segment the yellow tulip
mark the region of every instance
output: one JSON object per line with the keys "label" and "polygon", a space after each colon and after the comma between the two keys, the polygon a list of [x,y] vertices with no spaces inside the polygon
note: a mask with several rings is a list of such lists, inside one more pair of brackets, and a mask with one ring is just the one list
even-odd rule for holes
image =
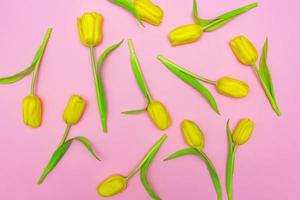
{"label": "yellow tulip", "polygon": [[252,133],[254,128],[254,124],[250,119],[246,118],[245,118],[241,120],[240,121],[235,129],[233,133],[233,140],[234,144],[239,145],[245,144],[249,139]]}
{"label": "yellow tulip", "polygon": [[230,45],[232,50],[239,61],[243,64],[247,65],[251,65],[255,64],[258,58],[258,54],[256,49],[254,46],[246,37],[242,36],[238,36],[236,37],[230,41]]}
{"label": "yellow tulip", "polygon": [[84,13],[81,18],[78,18],[77,21],[78,31],[79,33],[80,39],[83,45],[85,45],[89,47],[93,47],[96,46],[101,42],[102,38],[102,27],[103,19],[102,15],[95,12],[91,12],[93,13]]}
{"label": "yellow tulip", "polygon": [[23,108],[23,120],[24,124],[33,128],[37,128],[41,125],[42,115],[42,104],[40,99],[38,96],[30,95],[28,96],[26,96],[23,100],[22,106]]}
{"label": "yellow tulip", "polygon": [[141,19],[144,21],[156,26],[159,26],[161,23],[163,19],[163,10],[158,6],[154,4],[150,1],[148,0],[135,0],[134,2],[134,6],[137,10],[141,16]]}
{"label": "yellow tulip", "polygon": [[168,128],[171,125],[172,121],[170,116],[167,110],[164,105],[161,102],[157,101],[153,101],[152,103],[151,101],[147,107],[147,110],[148,114],[154,123],[160,130],[164,130]]}
{"label": "yellow tulip", "polygon": [[246,83],[239,80],[228,77],[223,77],[219,79],[218,79],[216,83],[216,88],[218,92],[226,96],[228,96],[236,98],[240,98],[244,97],[248,95],[249,87]]}
{"label": "yellow tulip", "polygon": [[85,109],[85,104],[86,106],[85,100],[81,97],[77,95],[72,95],[69,100],[67,105],[64,111],[63,116],[64,121],[69,125],[72,125],[78,123],[78,122],[82,116]]}
{"label": "yellow tulip", "polygon": [[125,190],[127,186],[127,180],[125,177],[118,175],[113,175],[109,177],[101,183],[99,185],[97,189],[98,194],[103,197],[108,197],[113,196]]}
{"label": "yellow tulip", "polygon": [[191,147],[201,150],[204,148],[205,138],[204,140],[204,135],[200,128],[197,125],[197,124],[190,120],[186,120],[188,119],[184,120],[183,120],[181,124],[181,130],[182,132],[186,143]]}
{"label": "yellow tulip", "polygon": [[173,46],[187,44],[187,43],[191,43],[198,40],[201,36],[203,31],[202,30],[201,26],[200,26],[196,24],[187,24],[189,25],[184,25],[176,28],[170,32],[168,36],[169,40]]}

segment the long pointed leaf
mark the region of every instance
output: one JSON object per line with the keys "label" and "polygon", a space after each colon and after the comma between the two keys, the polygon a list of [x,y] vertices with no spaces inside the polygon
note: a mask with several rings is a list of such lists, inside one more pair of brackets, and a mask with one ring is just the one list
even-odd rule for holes
{"label": "long pointed leaf", "polygon": [[212,19],[203,19],[199,18],[198,13],[198,11],[197,0],[193,0],[193,15],[195,23],[201,26],[202,27],[204,27],[212,21],[214,20]]}
{"label": "long pointed leaf", "polygon": [[171,71],[178,77],[185,82],[198,91],[207,101],[208,102],[215,112],[219,114],[219,110],[216,102],[214,98],[208,89],[203,86],[200,82],[180,70],[181,67],[164,57],[162,56],[158,56],[158,59]]}
{"label": "long pointed leaf", "polygon": [[[144,163],[141,167],[140,178],[143,185],[148,194],[150,195],[152,199],[156,200],[160,200],[161,198],[155,193],[150,184],[147,178],[147,175],[149,167],[161,146],[166,139],[167,137],[167,135],[163,135],[159,140],[151,149],[144,159],[145,162]],[[143,161],[141,162],[143,163]]]}
{"label": "long pointed leaf", "polygon": [[147,86],[146,82],[145,81],[139,64],[138,59],[135,52],[132,40],[128,40],[128,46],[130,50],[130,56],[132,68],[137,81],[140,88],[145,97],[148,101],[149,103],[152,99],[152,98]]}
{"label": "long pointed leaf", "polygon": [[122,112],[122,114],[130,115],[134,115],[139,114],[146,112],[146,108],[142,108],[142,109],[133,110],[127,111]]}
{"label": "long pointed leaf", "polygon": [[53,170],[58,163],[67,151],[72,143],[73,140],[69,140],[67,141],[56,149],[56,150],[53,154],[43,172],[41,176],[38,181],[38,184],[42,184],[45,179],[49,173]]}
{"label": "long pointed leaf", "polygon": [[89,140],[86,138],[82,136],[77,136],[79,137],[75,137],[74,139],[82,143],[89,151],[96,159],[100,161],[101,160],[97,155],[92,147],[92,146]]}
{"label": "long pointed leaf", "polygon": [[132,13],[143,27],[144,27],[144,25],[141,19],[141,15],[140,14],[134,6],[132,2],[128,0],[108,0],[111,1],[113,3],[118,5],[126,9]]}
{"label": "long pointed leaf", "polygon": [[0,78],[0,84],[9,84],[14,83],[22,79],[26,76],[34,71],[35,67],[35,66],[41,59],[44,53],[44,51],[48,41],[51,34],[52,30],[53,29],[49,28],[46,34],[42,43],[36,53],[30,66],[23,70],[22,71],[10,76]]}
{"label": "long pointed leaf", "polygon": [[187,155],[195,155],[201,158],[205,163],[209,172],[215,188],[217,194],[218,200],[221,200],[222,198],[222,190],[218,175],[212,163],[205,153],[194,148],[186,148],[188,149],[183,149],[176,152],[167,157],[164,161],[170,160]]}
{"label": "long pointed leaf", "polygon": [[234,159],[235,149],[232,138],[232,133],[229,125],[229,121],[228,119],[226,128],[227,130],[228,148],[227,169],[226,167],[226,188],[228,199],[228,200],[232,200],[233,193],[232,186],[232,180],[234,168]]}
{"label": "long pointed leaf", "polygon": [[101,69],[103,66],[103,64],[105,60],[110,54],[111,53],[115,50],[122,44],[124,40],[123,40],[118,43],[112,45],[105,50],[101,55],[98,60],[97,64],[97,68],[98,74],[101,73]]}
{"label": "long pointed leaf", "polygon": [[276,100],[273,84],[272,78],[267,64],[268,46],[268,39],[266,39],[263,49],[263,52],[260,61],[260,66],[258,72],[258,74],[264,89],[268,98],[273,109],[279,117],[281,114],[281,113],[277,103]]}
{"label": "long pointed leaf", "polygon": [[35,67],[35,63],[33,63],[33,64],[24,70],[18,73],[11,76],[5,77],[1,77],[0,80],[0,84],[9,84],[14,83],[22,79],[33,71]]}
{"label": "long pointed leaf", "polygon": [[221,15],[210,21],[203,27],[203,30],[207,32],[215,30],[221,27],[226,24],[232,20],[236,17],[258,6],[258,3],[256,2],[234,10],[227,12]]}

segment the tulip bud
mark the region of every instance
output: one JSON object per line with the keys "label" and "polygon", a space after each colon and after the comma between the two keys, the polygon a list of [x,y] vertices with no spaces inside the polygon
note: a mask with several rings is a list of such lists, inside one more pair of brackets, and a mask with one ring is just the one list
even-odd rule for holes
{"label": "tulip bud", "polygon": [[95,12],[91,12],[93,13],[84,13],[81,18],[78,18],[77,21],[78,31],[79,33],[80,39],[83,45],[90,47],[92,47],[96,46],[101,42],[102,38],[102,27],[103,19],[102,15],[99,14]]}
{"label": "tulip bud", "polygon": [[185,141],[189,146],[197,149],[202,150],[205,142],[203,133],[199,127],[193,121],[189,120],[183,120],[181,124],[181,130],[183,134]]}
{"label": "tulip bud", "polygon": [[152,101],[154,102],[150,102],[147,108],[147,110],[148,114],[154,123],[160,130],[164,130],[168,128],[171,124],[171,118],[167,110],[163,104],[161,102],[157,101]]}
{"label": "tulip bud", "polygon": [[184,44],[191,43],[198,40],[201,36],[203,31],[202,30],[201,26],[200,26],[196,24],[187,24],[189,25],[184,25],[176,28],[169,33],[168,37],[170,41],[172,46],[180,45]]}
{"label": "tulip bud", "polygon": [[236,98],[240,98],[244,97],[248,95],[249,88],[247,84],[239,80],[228,77],[223,77],[219,79],[218,79],[216,83],[216,87],[217,91],[223,95],[232,97]]}
{"label": "tulip bud", "polygon": [[38,96],[30,95],[28,96],[26,96],[23,100],[22,106],[23,108],[23,120],[24,124],[31,127],[32,128],[37,128],[41,125],[42,113],[42,104],[40,99]]}
{"label": "tulip bud", "polygon": [[254,125],[254,123],[249,119],[246,118],[241,120],[240,121],[235,129],[233,133],[233,140],[234,144],[239,145],[245,144],[249,139],[253,131]]}
{"label": "tulip bud", "polygon": [[108,197],[113,196],[125,190],[127,186],[127,180],[125,177],[118,175],[113,175],[109,177],[101,183],[99,185],[97,189],[98,194],[103,197]]}
{"label": "tulip bud", "polygon": [[253,45],[246,37],[242,36],[238,36],[236,37],[230,41],[230,45],[232,50],[237,58],[242,64],[249,65],[255,64],[258,58],[258,54],[256,49]]}
{"label": "tulip bud", "polygon": [[163,19],[163,14],[164,16],[162,9],[158,6],[152,3],[151,1],[147,0],[135,0],[134,2],[134,6],[140,14],[142,20],[156,26],[160,25]]}
{"label": "tulip bud", "polygon": [[63,116],[64,121],[69,125],[72,125],[78,123],[78,122],[82,116],[85,109],[85,104],[86,104],[83,98],[77,95],[72,95],[69,100],[67,105],[64,111]]}

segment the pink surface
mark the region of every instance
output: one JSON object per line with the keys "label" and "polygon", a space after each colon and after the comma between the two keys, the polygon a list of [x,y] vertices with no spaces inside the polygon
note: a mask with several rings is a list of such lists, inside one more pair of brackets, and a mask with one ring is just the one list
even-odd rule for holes
{"label": "pink surface", "polygon": [[[204,34],[201,40],[193,44],[174,48],[169,45],[166,35],[173,27],[192,22],[192,1],[155,0],[165,11],[165,18],[161,27],[153,27],[147,24],[143,29],[128,12],[106,1],[96,0],[53,0],[49,1],[27,0],[2,0],[0,4],[0,56],[0,76],[11,74],[20,70],[30,63],[36,50],[48,26],[54,28],[43,60],[38,81],[37,92],[44,102],[44,117],[42,127],[38,129],[31,129],[22,125],[21,104],[22,100],[29,92],[31,78],[27,77],[17,84],[0,86],[0,120],[1,134],[0,157],[0,199],[5,200],[25,199],[30,200],[64,200],[103,199],[97,195],[95,188],[106,177],[114,173],[127,175],[162,134],[152,124],[145,114],[137,116],[124,116],[119,113],[128,109],[144,107],[145,101],[136,83],[130,65],[127,44],[123,45],[108,58],[103,73],[109,105],[109,114],[108,119],[109,135],[102,134],[96,100],[88,49],[80,44],[77,33],[76,18],[86,11],[96,11],[104,15],[104,40],[96,50],[98,55],[109,45],[123,39],[133,38],[143,71],[153,96],[165,103],[173,118],[173,126],[166,131],[169,137],[151,166],[149,173],[150,181],[157,192],[164,200],[176,200],[217,199],[211,180],[203,162],[191,156],[165,162],[161,160],[171,153],[185,147],[179,128],[182,119],[189,118],[198,123],[205,133],[206,139],[205,150],[217,168],[222,184],[225,199],[225,176],[227,149],[227,144],[225,128],[226,120],[230,117],[232,128],[241,117],[250,117],[255,123],[255,131],[250,141],[237,151],[234,181],[234,199],[253,200],[289,200],[300,199],[299,181],[300,175],[299,165],[300,139],[298,130],[300,114],[299,73],[298,67],[300,59],[298,50],[300,29],[296,20],[300,17],[298,1],[261,1],[259,7],[236,19],[221,29],[211,33]],[[239,100],[223,97],[210,87],[218,103],[222,116],[217,116],[199,94],[176,77],[155,58],[157,54],[161,54],[173,60],[177,63],[197,73],[212,79],[226,75],[242,79],[250,84],[250,93],[247,98]],[[260,50],[267,35],[270,43],[269,62],[278,101],[284,116],[278,118],[272,110],[253,72],[247,67],[242,66],[235,58],[228,45],[228,40],[239,34],[245,34]],[[42,185],[38,186],[36,182],[63,134],[65,125],[62,119],[62,112],[70,95],[76,93],[82,95],[88,102],[88,107],[81,122],[72,128],[70,136],[83,135],[90,139],[103,160],[99,162],[92,157],[82,145],[74,143],[66,155]],[[199,0],[199,11],[203,17],[213,17],[220,13],[253,2],[250,0]],[[111,199],[117,200],[132,199],[140,200],[149,199],[137,175],[129,183],[127,190]]]}

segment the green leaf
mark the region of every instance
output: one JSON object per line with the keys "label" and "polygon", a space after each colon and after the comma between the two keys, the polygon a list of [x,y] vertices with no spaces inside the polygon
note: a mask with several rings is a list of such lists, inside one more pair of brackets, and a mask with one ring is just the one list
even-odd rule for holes
{"label": "green leaf", "polygon": [[98,74],[101,73],[101,69],[103,66],[103,64],[105,60],[110,54],[111,53],[116,49],[122,44],[124,40],[123,40],[118,43],[112,45],[105,50],[101,55],[98,60],[97,64],[97,68]]}
{"label": "green leaf", "polygon": [[126,9],[132,13],[143,27],[144,27],[144,25],[141,19],[141,15],[140,14],[134,6],[132,2],[128,0],[110,0],[111,2],[120,6]]}
{"label": "green leaf", "polygon": [[[256,2],[234,10],[227,12],[215,18],[216,19],[205,20],[203,24],[199,23],[199,25],[203,27],[203,30],[207,32],[216,30],[226,24],[232,20],[236,17],[258,6],[258,3]],[[197,19],[196,22],[197,24]]]}
{"label": "green leaf", "polygon": [[134,115],[139,114],[146,112],[146,108],[142,108],[142,109],[133,110],[127,111],[122,112],[122,114],[130,115]]}
{"label": "green leaf", "polygon": [[82,143],[89,151],[96,159],[100,161],[101,160],[97,155],[93,149],[91,144],[89,140],[86,138],[82,136],[77,136],[79,137],[75,137],[74,139]]}
{"label": "green leaf", "polygon": [[133,43],[131,39],[129,39],[128,42],[128,46],[130,50],[130,56],[132,68],[137,81],[140,88],[145,97],[148,101],[148,102],[152,101],[152,98],[146,83],[143,76],[138,60],[134,49]]}
{"label": "green leaf", "polygon": [[145,157],[143,161],[141,162],[140,167],[141,165],[140,178],[142,183],[144,187],[147,192],[151,197],[151,199],[158,200],[162,199],[155,193],[150,184],[147,178],[147,176],[148,170],[150,165],[160,148],[164,141],[166,140],[167,136],[168,135],[163,135],[159,140],[151,149]]}
{"label": "green leaf", "polygon": [[197,0],[193,0],[193,15],[195,23],[201,26],[202,27],[204,27],[212,21],[212,18],[211,20],[209,19],[203,19],[199,18],[198,13],[198,11]]}
{"label": "green leaf", "polygon": [[35,54],[34,58],[30,66],[20,72],[17,73],[11,76],[4,77],[0,78],[0,84],[9,84],[14,83],[22,79],[29,74],[33,72],[36,66],[37,63],[38,65],[43,55],[48,41],[51,34],[52,30],[53,29],[49,28],[46,34],[42,43],[39,48]]}
{"label": "green leaf", "polygon": [[215,188],[218,198],[218,200],[221,200],[222,198],[222,189],[217,172],[216,172],[215,168],[210,160],[206,154],[202,151],[198,150],[194,148],[186,148],[188,149],[183,149],[176,152],[167,157],[164,161],[175,159],[175,158],[187,155],[195,155],[201,158],[205,163],[209,172]]}
{"label": "green leaf", "polygon": [[67,141],[56,149],[56,150],[53,154],[50,160],[44,170],[41,176],[38,181],[38,184],[42,184],[47,175],[52,171],[64,155],[67,151],[72,143],[73,140],[69,140]]}
{"label": "green leaf", "polygon": [[162,56],[158,56],[158,59],[171,71],[178,77],[185,82],[198,91],[207,101],[213,109],[215,112],[219,114],[219,112],[217,104],[214,98],[208,89],[204,87],[201,83],[194,78],[184,72],[181,71],[183,70],[180,70],[181,67],[164,57]]}
{"label": "green leaf", "polygon": [[0,84],[9,84],[14,83],[22,79],[33,71],[35,67],[35,63],[33,63],[33,64],[24,70],[18,73],[11,76],[5,77],[0,78]]}
{"label": "green leaf", "polygon": [[264,89],[266,94],[273,109],[279,117],[281,114],[281,113],[277,103],[276,100],[273,84],[272,78],[270,72],[268,68],[267,62],[268,50],[268,39],[266,39],[263,49],[263,52],[260,61],[260,66],[258,72],[258,74]]}
{"label": "green leaf", "polygon": [[232,200],[233,193],[232,186],[232,180],[234,168],[234,157],[236,149],[236,148],[233,142],[232,137],[232,133],[229,124],[229,119],[227,122],[227,128],[226,126],[227,131],[228,145],[228,156],[227,161],[226,178],[226,188],[228,200]]}

